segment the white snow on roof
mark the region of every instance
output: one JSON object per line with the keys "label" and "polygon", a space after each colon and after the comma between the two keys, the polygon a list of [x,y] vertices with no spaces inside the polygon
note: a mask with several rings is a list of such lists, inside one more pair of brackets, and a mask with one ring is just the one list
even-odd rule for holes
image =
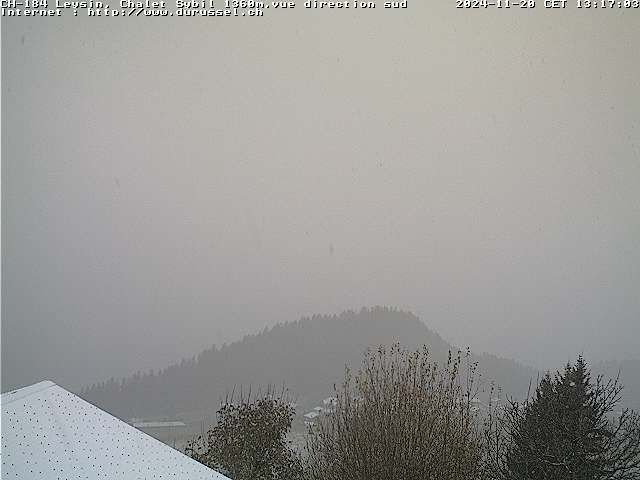
{"label": "white snow on roof", "polygon": [[47,381],[4,394],[0,398],[2,417],[2,427],[0,457],[2,464],[2,480],[15,479],[46,480],[112,479],[131,480],[154,479],[225,480],[224,476],[195,461],[61,388],[52,382]]}

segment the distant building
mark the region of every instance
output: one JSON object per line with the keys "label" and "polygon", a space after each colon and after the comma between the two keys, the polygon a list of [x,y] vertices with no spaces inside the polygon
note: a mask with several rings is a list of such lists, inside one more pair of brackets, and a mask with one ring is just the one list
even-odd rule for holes
{"label": "distant building", "polygon": [[337,404],[337,398],[335,397],[328,397],[323,400],[323,405],[326,407],[335,407]]}
{"label": "distant building", "polygon": [[186,423],[179,421],[145,421],[141,419],[137,419],[138,421],[131,423],[132,426],[157,439],[171,446],[172,440],[174,444],[176,439],[185,436],[187,430]]}
{"label": "distant building", "polygon": [[315,425],[315,419],[321,415],[318,411],[312,411],[307,413],[304,416],[304,424],[307,426],[311,426]]}
{"label": "distant building", "polygon": [[184,427],[186,426],[184,422],[178,421],[140,421],[132,424],[134,427],[142,430],[144,429],[167,428],[171,428]]}

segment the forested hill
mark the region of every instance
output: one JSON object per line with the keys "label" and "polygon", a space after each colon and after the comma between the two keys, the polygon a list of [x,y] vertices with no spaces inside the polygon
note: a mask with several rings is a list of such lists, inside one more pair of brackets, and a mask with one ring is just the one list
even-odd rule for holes
{"label": "forested hill", "polygon": [[[406,347],[416,347],[426,344],[437,361],[444,362],[450,349],[455,349],[414,315],[394,309],[378,307],[331,316],[317,316],[275,326],[231,344],[206,350],[194,358],[169,367],[157,373],[138,374],[122,380],[112,380],[83,390],[81,394],[85,399],[121,418],[163,416],[173,416],[179,413],[215,410],[224,395],[236,386],[286,385],[301,405],[311,405],[330,395],[334,384],[342,379],[346,363],[357,368],[367,347],[397,342]],[[506,391],[517,394],[525,391],[535,372],[512,361],[485,355],[474,358],[479,362],[485,379],[492,379],[504,386]]]}

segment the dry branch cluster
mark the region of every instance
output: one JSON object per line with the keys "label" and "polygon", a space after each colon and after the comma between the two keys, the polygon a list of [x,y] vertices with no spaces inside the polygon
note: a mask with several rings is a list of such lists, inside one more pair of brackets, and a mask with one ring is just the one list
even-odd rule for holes
{"label": "dry branch cluster", "polygon": [[367,352],[362,367],[354,377],[347,371],[343,385],[336,389],[337,404],[335,410],[320,421],[311,435],[308,446],[308,476],[314,480],[386,480],[390,479],[421,480],[475,479],[480,475],[483,451],[482,433],[478,427],[471,403],[475,386],[475,365],[467,364],[467,369],[462,372],[463,360],[460,352],[455,358],[450,355],[446,366],[441,368],[430,359],[427,349],[413,352],[405,351],[396,345],[388,350],[384,347]]}

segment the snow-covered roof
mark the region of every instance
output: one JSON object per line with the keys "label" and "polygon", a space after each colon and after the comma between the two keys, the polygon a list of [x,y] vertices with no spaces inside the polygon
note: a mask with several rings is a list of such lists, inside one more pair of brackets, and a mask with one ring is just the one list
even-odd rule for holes
{"label": "snow-covered roof", "polygon": [[2,427],[0,455],[2,464],[2,479],[59,480],[114,479],[127,480],[158,479],[223,480],[227,478],[92,405],[51,382],[46,381],[4,394],[0,398],[2,417]]}

